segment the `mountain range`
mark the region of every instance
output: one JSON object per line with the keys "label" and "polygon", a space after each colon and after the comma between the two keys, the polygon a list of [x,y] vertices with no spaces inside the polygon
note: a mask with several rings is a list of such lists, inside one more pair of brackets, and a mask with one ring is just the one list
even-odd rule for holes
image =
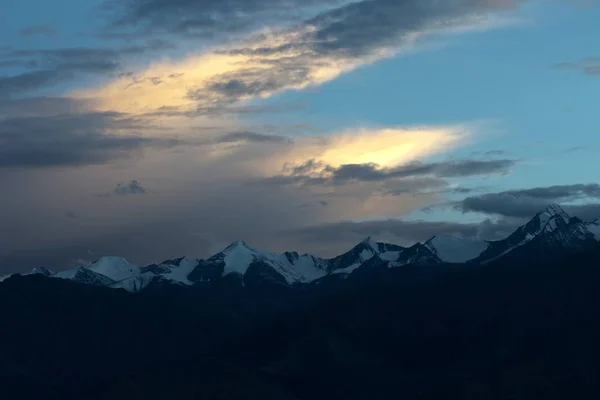
{"label": "mountain range", "polygon": [[275,253],[259,250],[240,240],[231,244],[218,253],[206,259],[183,257],[141,267],[133,264],[121,257],[102,257],[88,265],[73,268],[55,273],[42,267],[23,275],[39,274],[49,277],[65,279],[86,284],[138,292],[150,286],[169,284],[184,286],[213,284],[224,279],[235,281],[244,286],[268,283],[291,287],[309,284],[317,284],[326,279],[343,279],[359,270],[378,266],[384,268],[396,268],[408,265],[446,265],[450,266],[473,265],[517,261],[536,261],[552,260],[589,249],[600,241],[600,220],[586,221],[570,216],[558,205],[550,205],[502,240],[488,241],[440,235],[408,247],[378,242],[368,237],[346,252],[333,258],[324,258],[295,252]]}
{"label": "mountain range", "polygon": [[327,259],[290,252],[279,254],[260,251],[239,240],[206,260],[183,257],[141,267],[118,257],[103,257],[90,264],[54,273],[42,267],[27,274],[14,274],[0,284],[0,344],[0,386],[3,399],[18,400],[247,399],[282,400],[368,399],[447,400],[600,399],[600,321],[597,311],[600,306],[600,247],[598,222],[584,222],[553,206],[539,213],[503,240],[487,242],[440,236],[406,247],[365,239],[344,254]]}

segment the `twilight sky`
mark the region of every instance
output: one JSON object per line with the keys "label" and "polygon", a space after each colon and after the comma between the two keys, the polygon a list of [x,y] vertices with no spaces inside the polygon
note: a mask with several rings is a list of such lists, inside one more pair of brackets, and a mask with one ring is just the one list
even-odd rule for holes
{"label": "twilight sky", "polygon": [[587,221],[600,217],[600,46],[600,1],[589,0],[52,0],[4,0],[0,28],[0,275],[42,265],[59,270],[106,255],[121,255],[140,265],[185,255],[205,258],[240,237],[256,247],[274,251],[294,250],[329,256],[345,250],[366,236],[405,245],[440,234],[497,239],[550,203],[561,203],[567,211]]}

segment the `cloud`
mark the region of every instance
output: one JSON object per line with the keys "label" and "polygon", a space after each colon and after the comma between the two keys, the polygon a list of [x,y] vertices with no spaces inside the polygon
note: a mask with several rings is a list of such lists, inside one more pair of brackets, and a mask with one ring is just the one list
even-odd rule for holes
{"label": "cloud", "polygon": [[[145,137],[134,133],[149,126],[145,122],[117,113],[105,112],[103,113],[88,113],[45,116],[26,116],[0,119],[0,168],[33,168],[67,166],[77,166],[89,164],[101,164],[127,157],[148,147],[172,147],[181,143],[175,139]],[[119,135],[123,131],[128,133]]]}
{"label": "cloud", "polygon": [[489,156],[497,156],[504,155],[506,152],[503,150],[492,150],[490,151],[486,151],[484,154],[484,155]]}
{"label": "cloud", "polygon": [[55,36],[59,33],[57,29],[49,26],[39,25],[33,25],[24,28],[19,31],[20,37],[43,36]]}
{"label": "cloud", "polygon": [[[457,204],[456,208],[464,212],[474,212],[512,217],[526,218],[531,216],[553,203],[558,203],[578,201],[591,201],[600,199],[600,184],[575,184],[573,185],[560,185],[545,187],[489,193],[465,198]],[[568,204],[564,206],[566,210],[585,220],[593,219],[600,216],[600,204]]]}
{"label": "cloud", "polygon": [[311,159],[304,163],[291,168],[287,167],[288,174],[274,176],[266,179],[266,183],[282,184],[325,185],[323,184],[334,185],[349,182],[374,182],[395,181],[401,192],[412,191],[419,187],[437,188],[449,185],[439,178],[455,178],[495,174],[506,174],[517,162],[513,160],[464,160],[428,163],[413,161],[394,167],[381,167],[376,163],[354,164],[343,164],[336,167],[318,160]]}
{"label": "cloud", "polygon": [[241,132],[234,132],[226,134],[217,138],[216,143],[229,143],[244,142],[267,143],[288,143],[292,142],[292,138],[279,135],[272,135],[253,132],[245,131]]}
{"label": "cloud", "polygon": [[105,9],[112,18],[112,22],[108,28],[111,33],[119,32],[123,34],[156,32],[161,31],[196,38],[212,38],[217,35],[230,34],[256,29],[266,24],[270,24],[296,20],[304,15],[303,11],[341,3],[341,0],[237,0],[225,2],[217,0],[192,1],[186,0],[106,0]]}
{"label": "cloud", "polygon": [[[444,152],[463,144],[468,131],[454,127],[362,129],[334,132],[326,136],[283,137],[249,130],[224,133],[218,130],[209,137],[201,136],[198,145],[179,146],[171,151],[162,151],[149,144],[145,157],[135,158],[136,163],[112,164],[90,164],[87,156],[81,161],[82,154],[97,154],[97,148],[81,144],[64,146],[79,134],[75,127],[110,127],[115,121],[107,117],[96,122],[94,118],[55,125],[53,118],[28,119],[48,129],[71,132],[62,142],[51,139],[63,135],[52,132],[48,143],[44,142],[45,134],[39,135],[35,146],[27,145],[29,151],[57,151],[66,147],[74,154],[67,161],[78,168],[61,168],[60,172],[49,168],[30,168],[10,171],[0,168],[0,180],[12,188],[10,196],[0,198],[0,231],[6,251],[0,253],[0,259],[13,259],[23,248],[49,255],[45,265],[60,269],[60,261],[86,257],[78,252],[90,249],[97,254],[119,254],[141,264],[182,255],[205,257],[216,243],[226,243],[239,238],[251,240],[253,245],[273,251],[295,250],[325,252],[309,241],[303,242],[286,231],[343,220],[382,218],[405,214],[438,201],[439,193],[411,192],[409,183],[389,185],[396,191],[394,196],[381,190],[381,182],[342,182],[333,188],[322,186],[303,187],[286,185],[258,186],[255,181],[280,173],[285,167],[304,166],[307,160],[322,159],[329,165],[338,165],[356,156],[360,161],[364,151],[388,167]],[[137,177],[137,185],[147,189],[143,183],[151,181],[154,189],[151,196],[135,196],[135,201],[110,201],[97,195],[97,187],[110,187],[124,175]],[[19,233],[18,226],[30,225],[34,220],[40,227],[33,232]],[[84,216],[75,223],[63,215],[65,208]],[[132,124],[135,132],[137,122],[127,115],[123,124]],[[114,153],[103,147],[101,160]],[[114,137],[121,139],[126,136],[115,127]],[[165,227],[178,233],[165,238]],[[128,194],[131,181],[119,188]],[[209,241],[200,240],[209,234],[213,238]],[[164,132],[160,131],[155,138],[163,138]]]}
{"label": "cloud", "polygon": [[43,70],[41,71],[35,71],[27,72],[12,76],[6,76],[0,77],[0,98],[31,91],[37,90],[43,87],[50,87],[54,85],[67,77],[67,74],[63,74],[59,71],[53,70]]}
{"label": "cloud", "polygon": [[138,194],[146,194],[149,192],[136,180],[132,180],[127,183],[119,183],[114,190],[115,195],[124,196]]}
{"label": "cloud", "polygon": [[572,146],[574,147],[567,148],[564,152],[566,153],[570,153],[577,152],[585,150],[585,147],[581,146]]}
{"label": "cloud", "polygon": [[116,49],[108,48],[81,47],[49,49],[27,50],[10,48],[0,51],[0,62],[24,67],[25,71],[15,75],[7,76],[0,76],[0,98],[26,94],[44,88],[49,88],[59,83],[69,81],[83,74],[97,74],[104,75],[118,71],[124,68],[123,62],[127,57],[136,56],[152,51],[163,50],[171,45],[163,40],[152,40],[143,45],[132,45]]}
{"label": "cloud", "polygon": [[[322,0],[237,0],[224,3],[217,0],[192,1],[186,0],[127,0],[123,1],[109,0],[105,4],[105,8],[113,20],[109,26],[110,30],[121,29],[123,33],[160,31],[202,38],[210,38],[215,36],[249,31],[269,25],[277,25],[295,23],[317,25],[322,28],[321,36],[328,38],[335,34],[344,35],[351,41],[367,41],[372,35],[392,37],[400,30],[404,31],[434,20],[438,23],[452,23],[451,19],[473,13],[481,13],[516,7],[519,1],[509,0],[461,0],[446,4],[445,2],[425,2],[417,0],[366,0],[360,1]],[[350,39],[351,31],[360,32],[365,31],[365,39],[361,39],[356,35]]]}
{"label": "cloud", "polygon": [[555,68],[568,69],[572,69],[580,71],[590,76],[600,76],[600,57],[590,57],[586,58],[573,62],[566,62],[555,64]]}
{"label": "cloud", "polygon": [[[520,1],[465,0],[450,2],[423,2],[419,0],[366,0],[355,2],[339,2],[337,7],[325,10],[292,25],[260,30],[243,39],[217,45],[198,54],[192,53],[179,60],[156,62],[131,74],[93,88],[72,92],[79,98],[100,98],[103,109],[137,113],[158,112],[166,107],[188,115],[195,113],[203,115],[212,114],[220,115],[231,107],[246,103],[257,98],[266,98],[283,91],[304,89],[330,81],[345,73],[408,49],[424,38],[444,32],[467,31],[495,26],[494,12],[516,9]],[[178,24],[188,16],[206,15],[228,21],[238,18],[257,19],[256,13],[271,13],[275,9],[289,10],[301,2],[276,0],[221,2],[204,2],[176,1],[172,3],[157,1],[131,1],[123,3],[126,15],[118,23],[127,25],[141,22],[170,30],[173,23]],[[217,31],[225,26],[208,21],[205,28]],[[308,7],[324,3],[315,1],[306,3]],[[170,20],[171,12],[178,17]]]}
{"label": "cloud", "polygon": [[487,240],[494,240],[506,237],[510,233],[518,226],[519,222],[507,219],[499,221],[486,220],[480,223],[467,223],[440,221],[408,221],[400,219],[386,219],[360,222],[339,222],[305,227],[289,231],[287,234],[302,243],[310,243],[310,246],[322,254],[334,255],[349,248],[365,237],[369,236],[378,240],[408,246],[418,242],[423,242],[436,235],[451,235],[466,238],[475,238]]}
{"label": "cloud", "polygon": [[541,199],[561,200],[585,197],[593,197],[600,198],[600,185],[594,183],[592,184],[555,185],[555,186],[533,188],[531,189],[525,189],[514,191],[510,191],[504,192],[515,196],[523,196]]}
{"label": "cloud", "polygon": [[81,114],[89,111],[92,107],[90,103],[85,101],[72,99],[67,97],[35,96],[15,99],[0,98],[0,119],[11,118],[36,117],[52,117],[57,115],[76,114]]}
{"label": "cloud", "polygon": [[[437,33],[466,31],[496,26],[497,19],[490,12],[515,8],[520,2],[462,0],[450,2],[372,0],[353,2],[242,1],[129,0],[110,10],[120,12],[112,25],[133,32],[137,23],[141,30],[135,39],[145,38],[152,31],[172,41],[164,32],[218,39],[182,43],[187,55],[147,63],[140,55],[154,51],[154,46],[138,45],[112,49],[80,48],[44,50],[0,49],[0,61],[32,62],[34,66],[18,75],[5,78],[0,101],[0,165],[13,168],[0,168],[0,179],[12,188],[10,197],[0,196],[0,234],[4,247],[0,259],[15,260],[22,250],[51,265],[62,259],[85,258],[89,248],[96,254],[120,254],[139,264],[184,255],[206,257],[212,249],[238,238],[250,239],[255,246],[274,251],[289,250],[331,252],[332,238],[319,244],[285,233],[345,221],[401,216],[439,201],[450,180],[509,171],[514,160],[425,162],[429,157],[444,154],[468,142],[475,129],[471,126],[369,126],[318,134],[316,130],[290,137],[277,129],[248,126],[230,114],[280,111],[283,107],[263,106],[254,102],[290,90],[303,90],[326,83],[343,74],[404,51]],[[98,186],[110,188],[124,176],[135,177],[141,182],[152,182],[153,196],[135,196],[134,201],[109,201],[96,195]],[[22,97],[91,73],[109,80],[68,92],[68,98]],[[325,184],[301,185],[256,185],[266,179],[291,179],[322,179]],[[75,222],[63,216],[65,208],[86,216]],[[118,162],[143,151],[146,156],[134,158],[135,163]],[[229,33],[251,32],[228,43]],[[20,234],[19,227],[35,224],[36,230]],[[345,248],[354,243],[354,236],[343,243]]]}

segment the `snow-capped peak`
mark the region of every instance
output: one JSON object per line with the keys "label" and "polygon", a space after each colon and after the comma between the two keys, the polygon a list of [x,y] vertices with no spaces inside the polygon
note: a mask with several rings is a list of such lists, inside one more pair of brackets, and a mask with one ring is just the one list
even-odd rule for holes
{"label": "snow-capped peak", "polygon": [[551,233],[555,231],[559,228],[564,228],[569,225],[571,218],[558,204],[552,204],[544,210],[535,215],[529,222],[518,229],[507,239],[515,239],[514,235],[521,236],[518,241],[523,243],[542,233]]}
{"label": "snow-capped peak", "polygon": [[482,240],[457,238],[449,235],[438,235],[440,236],[435,236],[425,242],[424,246],[428,249],[442,261],[452,263],[463,263],[476,258],[490,245]]}
{"label": "snow-capped peak", "polygon": [[115,281],[119,281],[134,276],[140,275],[140,268],[121,257],[111,256],[106,256],[100,258],[91,264],[85,267],[86,268],[92,271],[108,277]]}
{"label": "snow-capped peak", "polygon": [[223,260],[225,262],[223,276],[232,273],[244,274],[250,265],[259,254],[257,250],[250,247],[243,240],[237,240],[228,246],[221,252],[218,254],[224,255]]}
{"label": "snow-capped peak", "polygon": [[368,236],[361,241],[360,244],[372,249],[376,252],[379,252],[379,246],[378,242],[374,240],[371,236]]}
{"label": "snow-capped peak", "polygon": [[245,248],[251,250],[255,250],[244,241],[242,240],[236,240],[229,245],[224,249],[220,252],[222,253],[226,253],[234,250],[240,248]]}
{"label": "snow-capped peak", "polygon": [[570,217],[559,205],[555,204],[551,204],[542,212],[536,215],[540,222],[540,231],[553,231],[560,225],[568,224]]}
{"label": "snow-capped peak", "polygon": [[551,216],[556,216],[556,215],[568,218],[570,217],[568,215],[561,206],[557,204],[551,204],[542,212]]}
{"label": "snow-capped peak", "polygon": [[258,250],[252,247],[242,240],[237,240],[218,253],[201,263],[197,268],[200,271],[210,265],[222,265],[223,271],[221,275],[225,276],[233,273],[239,275],[244,276],[253,264],[259,265],[260,264],[268,266],[284,278],[286,282],[290,284],[309,281],[319,278],[325,274],[325,261],[309,255],[299,255],[293,252],[289,252],[281,254]]}
{"label": "snow-capped peak", "polygon": [[38,274],[46,276],[50,276],[54,275],[54,272],[44,267],[40,267],[38,268],[33,268],[33,270],[28,274],[24,274],[27,275],[33,275]]}

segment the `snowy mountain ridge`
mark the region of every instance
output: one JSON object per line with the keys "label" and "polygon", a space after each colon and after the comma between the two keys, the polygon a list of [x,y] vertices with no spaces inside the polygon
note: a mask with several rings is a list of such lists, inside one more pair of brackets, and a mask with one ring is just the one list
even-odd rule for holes
{"label": "snowy mountain ridge", "polygon": [[42,267],[23,275],[39,274],[55,278],[67,279],[86,284],[124,289],[130,292],[137,292],[156,282],[186,286],[215,281],[227,276],[238,276],[244,285],[260,282],[269,282],[289,286],[314,282],[329,275],[348,276],[361,267],[382,263],[391,269],[407,265],[436,264],[485,264],[509,257],[521,257],[525,254],[551,254],[562,251],[578,251],[600,241],[600,218],[587,223],[570,216],[558,205],[550,205],[503,240],[489,241],[441,235],[437,235],[424,242],[408,247],[378,242],[368,236],[347,252],[329,259],[294,252],[274,253],[256,249],[242,240],[235,241],[218,253],[204,260],[184,257],[142,267],[137,266],[120,257],[112,256],[102,257],[88,265],[73,268],[55,273]]}

